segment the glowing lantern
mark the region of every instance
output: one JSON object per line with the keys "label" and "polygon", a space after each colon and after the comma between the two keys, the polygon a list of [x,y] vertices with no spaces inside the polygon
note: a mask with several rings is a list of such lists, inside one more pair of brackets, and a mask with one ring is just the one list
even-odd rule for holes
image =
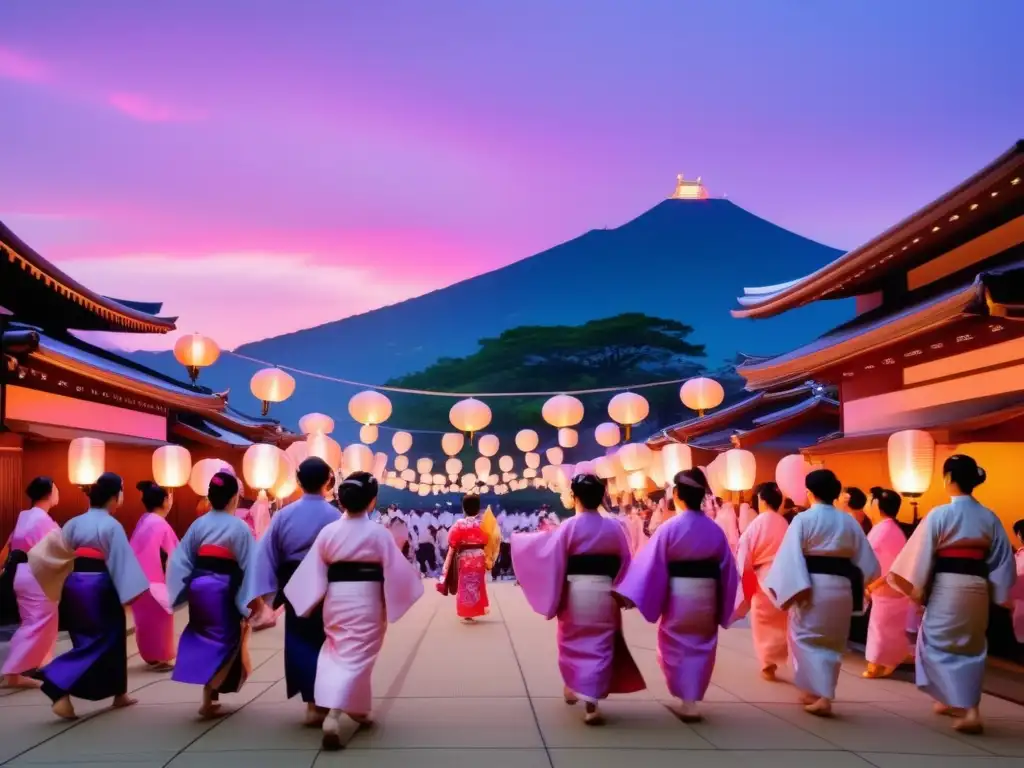
{"label": "glowing lantern", "polygon": [[681,471],[692,469],[692,454],[689,446],[678,443],[672,443],[663,447],[660,453],[663,474],[667,483],[673,483],[676,475]]}
{"label": "glowing lantern", "polygon": [[265,368],[253,375],[250,384],[251,391],[262,404],[262,415],[267,416],[271,403],[278,403],[288,399],[294,393],[296,384],[294,378],[284,371],[278,368]]}
{"label": "glowing lantern", "polygon": [[403,481],[409,482],[413,482],[417,479],[416,471],[410,468],[405,468],[407,469],[401,470],[400,477]]}
{"label": "glowing lantern", "polygon": [[447,433],[442,436],[441,441],[442,450],[447,456],[452,457],[456,456],[463,449],[465,442],[465,436],[461,433]]}
{"label": "glowing lantern", "polygon": [[801,454],[794,454],[785,456],[778,462],[775,473],[775,480],[784,496],[798,503],[803,504],[806,497],[806,491],[805,480],[807,475],[811,470],[811,466]]}
{"label": "glowing lantern", "polygon": [[462,471],[463,465],[462,461],[454,457],[448,459],[445,464],[446,473],[450,475],[457,475]]}
{"label": "glowing lantern", "polygon": [[644,491],[647,487],[647,474],[643,471],[633,471],[628,474],[627,478],[629,488],[634,491]]}
{"label": "glowing lantern", "polygon": [[372,423],[361,427],[359,433],[360,442],[366,445],[371,445],[378,439],[379,433],[378,427]]}
{"label": "glowing lantern", "polygon": [[350,416],[357,422],[363,425],[375,425],[383,423],[392,415],[392,405],[389,399],[381,393],[374,390],[366,390],[356,394],[349,400],[348,407]]}
{"label": "glowing lantern", "polygon": [[347,474],[358,471],[367,472],[371,472],[374,465],[374,457],[372,452],[367,446],[360,443],[355,443],[348,446],[344,449],[342,462],[345,468]]}
{"label": "glowing lantern", "polygon": [[616,462],[610,457],[599,457],[594,462],[594,474],[598,477],[604,479],[609,479],[614,477],[617,473]]}
{"label": "glowing lantern", "polygon": [[413,481],[408,483],[408,490],[411,492],[418,492],[419,488],[419,484]]}
{"label": "glowing lantern", "polygon": [[611,399],[608,406],[608,414],[614,421],[626,427],[626,439],[630,439],[631,427],[643,421],[649,414],[649,405],[647,400],[640,395],[632,392],[622,392]]}
{"label": "glowing lantern", "polygon": [[474,468],[476,474],[481,477],[486,477],[490,475],[491,471],[491,463],[489,458],[482,456],[475,459]]}
{"label": "glowing lantern", "polygon": [[594,433],[596,442],[601,446],[607,448],[613,447],[619,443],[621,438],[619,425],[608,421],[597,426]]}
{"label": "glowing lantern", "polygon": [[270,489],[270,493],[275,499],[282,500],[292,495],[298,487],[296,472],[296,466],[288,455],[286,451],[279,452],[279,464],[277,478],[274,486]]}
{"label": "glowing lantern", "polygon": [[539,443],[539,436],[534,430],[528,429],[523,429],[516,434],[515,443],[517,448],[525,453],[531,452],[535,450]]}
{"label": "glowing lantern", "polygon": [[154,480],[156,484],[168,489],[179,488],[187,485],[191,474],[192,464],[190,453],[184,447],[176,445],[168,445],[155,449],[152,459],[152,467]]}
{"label": "glowing lantern", "polygon": [[421,474],[430,473],[433,467],[433,461],[429,458],[424,457],[419,459],[416,464],[416,471]]}
{"label": "glowing lantern", "polygon": [[471,487],[476,485],[478,479],[476,475],[472,473],[468,473],[462,477],[462,483],[463,487]]}
{"label": "glowing lantern", "polygon": [[433,485],[437,486],[441,486],[445,484],[446,480],[445,476],[442,474],[434,474],[432,477],[432,481]]}
{"label": "glowing lantern", "polygon": [[575,429],[565,427],[558,430],[558,439],[559,445],[563,448],[574,448],[578,443],[578,434]]}
{"label": "glowing lantern", "polygon": [[385,475],[388,457],[386,453],[382,452],[379,452],[374,455],[374,463],[371,472],[378,481],[378,483],[382,481]]}
{"label": "glowing lantern", "polygon": [[647,471],[652,483],[659,488],[663,488],[667,485],[663,462],[657,461],[655,457],[649,464]]}
{"label": "glowing lantern", "polygon": [[201,369],[211,365],[219,358],[220,350],[217,344],[211,339],[196,333],[179,337],[174,346],[173,351],[176,360],[186,368],[192,383],[196,383]]}
{"label": "glowing lantern", "polygon": [[721,384],[712,379],[704,377],[698,377],[685,381],[680,390],[680,398],[686,407],[697,412],[702,418],[706,411],[714,408],[721,404],[724,398],[724,390]]}
{"label": "glowing lantern", "polygon": [[400,472],[406,470],[409,466],[409,460],[408,456],[404,455],[399,455],[395,457],[394,463],[395,469]]}
{"label": "glowing lantern", "polygon": [[298,467],[309,455],[307,442],[303,441],[295,441],[284,450],[286,454],[290,458],[294,466]]}
{"label": "glowing lantern", "polygon": [[268,490],[274,486],[277,480],[280,464],[280,449],[273,445],[267,444],[254,444],[248,448],[243,456],[242,472],[247,485],[257,490],[264,491]]}
{"label": "glowing lantern", "polygon": [[534,468],[527,468],[523,470],[523,477],[531,479],[537,477],[537,470]]}
{"label": "glowing lantern", "polygon": [[326,434],[317,434],[309,435],[306,440],[307,455],[318,457],[325,461],[331,469],[337,469],[341,467],[343,460],[343,453],[340,444]]}
{"label": "glowing lantern", "polygon": [[560,495],[560,499],[565,509],[570,510],[574,508],[574,501],[572,496],[570,492],[565,492]]}
{"label": "glowing lantern", "polygon": [[544,452],[549,464],[556,465],[561,464],[564,458],[564,453],[560,447],[551,447]]}
{"label": "glowing lantern", "polygon": [[490,424],[492,416],[490,408],[484,402],[471,398],[467,398],[456,403],[450,410],[449,415],[450,421],[457,430],[469,434],[471,442],[475,433],[485,428]]}
{"label": "glowing lantern", "polygon": [[712,494],[719,497],[723,495],[724,489],[724,468],[721,453],[705,468],[702,468],[709,485]]}
{"label": "glowing lantern", "polygon": [[203,459],[195,463],[190,474],[189,486],[197,496],[203,497],[207,496],[211,479],[218,472],[225,471],[235,475],[234,469],[224,460],[212,459]]}
{"label": "glowing lantern", "polygon": [[933,471],[935,455],[935,441],[929,433],[919,430],[906,430],[891,434],[887,446],[889,474],[894,489],[902,495],[912,499],[920,496],[927,491],[930,485]]}
{"label": "glowing lantern", "polygon": [[413,442],[413,438],[410,433],[403,431],[399,431],[394,434],[392,438],[392,447],[396,454],[400,455],[406,453],[412,446]]}
{"label": "glowing lantern", "polygon": [[720,459],[723,465],[723,484],[726,490],[734,492],[740,492],[752,489],[754,485],[756,474],[756,459],[750,451],[735,448],[727,451],[721,455]]}
{"label": "glowing lantern", "polygon": [[652,458],[652,452],[646,444],[642,443],[630,443],[622,446],[616,454],[617,458],[623,469],[627,473],[645,470],[651,462]]}
{"label": "glowing lantern", "polygon": [[75,485],[83,487],[93,485],[105,469],[105,445],[104,441],[94,438],[83,437],[74,439],[70,442],[68,450],[68,470],[70,482]]}
{"label": "glowing lantern", "polygon": [[580,475],[595,475],[595,462],[591,461],[585,461],[577,464],[575,468],[575,474]]}
{"label": "glowing lantern", "polygon": [[334,421],[331,417],[321,413],[314,412],[304,415],[299,421],[299,429],[301,433],[305,435],[316,434],[330,434],[334,429],[335,425]]}
{"label": "glowing lantern", "polygon": [[545,422],[557,428],[574,427],[582,421],[584,414],[584,407],[581,401],[574,397],[567,395],[557,395],[547,400],[542,407],[542,416]]}
{"label": "glowing lantern", "polygon": [[541,458],[539,454],[531,452],[527,452],[524,457],[526,466],[535,470],[539,468],[541,463]]}
{"label": "glowing lantern", "polygon": [[478,449],[481,455],[487,457],[492,457],[497,454],[500,446],[499,438],[494,435],[489,434],[480,436],[478,443]]}
{"label": "glowing lantern", "polygon": [[498,464],[502,472],[511,472],[513,468],[514,464],[514,460],[511,456],[505,455],[500,458]]}

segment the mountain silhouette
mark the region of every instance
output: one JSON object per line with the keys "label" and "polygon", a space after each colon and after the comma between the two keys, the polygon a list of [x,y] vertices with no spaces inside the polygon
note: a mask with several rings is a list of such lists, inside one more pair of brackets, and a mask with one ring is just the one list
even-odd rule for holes
{"label": "mountain silhouette", "polygon": [[[745,286],[770,285],[805,275],[834,259],[840,252],[774,225],[725,199],[664,201],[618,228],[596,230],[499,269],[402,302],[304,330],[243,345],[237,352],[279,364],[369,383],[383,383],[392,378],[423,369],[443,357],[460,357],[475,351],[478,340],[521,325],[573,325],[626,312],[640,312],[685,322],[696,329],[690,339],[707,347],[706,367],[717,370],[741,353],[770,354],[788,350],[839,323],[853,311],[847,302],[823,302],[768,320],[736,320],[729,313]],[[302,414],[316,410],[334,415],[345,438],[351,439],[346,407],[352,388],[297,375],[297,392],[290,401],[274,407],[272,414],[293,428]],[[225,354],[212,369],[203,372],[201,383],[218,390],[232,388],[231,404],[251,411],[255,404],[247,382],[258,366]],[[183,372],[170,353],[134,353],[136,360],[176,376]]]}

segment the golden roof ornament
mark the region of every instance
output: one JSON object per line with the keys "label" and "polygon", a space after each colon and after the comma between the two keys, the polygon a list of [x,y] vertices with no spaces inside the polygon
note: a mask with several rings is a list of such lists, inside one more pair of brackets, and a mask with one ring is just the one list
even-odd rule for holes
{"label": "golden roof ornament", "polygon": [[706,188],[703,184],[700,176],[695,180],[685,180],[684,175],[681,173],[677,175],[677,181],[675,189],[669,199],[684,200],[699,200],[708,199],[709,195]]}

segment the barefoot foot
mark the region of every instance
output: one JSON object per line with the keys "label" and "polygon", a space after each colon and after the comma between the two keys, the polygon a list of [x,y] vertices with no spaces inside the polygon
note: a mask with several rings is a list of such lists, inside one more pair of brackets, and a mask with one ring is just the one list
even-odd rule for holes
{"label": "barefoot foot", "polygon": [[805,705],[804,710],[809,714],[820,717],[832,717],[832,710],[831,701],[823,697],[810,704]]}
{"label": "barefoot foot", "polygon": [[983,733],[983,726],[978,708],[974,707],[966,710],[964,716],[956,719],[953,724],[953,729],[962,734],[975,735],[979,735]]}
{"label": "barefoot foot", "polygon": [[340,710],[330,710],[324,720],[322,727],[322,749],[325,751],[339,751],[343,746],[340,736],[340,720],[341,714]]}
{"label": "barefoot foot", "polygon": [[818,701],[819,697],[813,694],[801,691],[799,693],[798,700],[801,705],[807,706],[812,704]]}
{"label": "barefoot foot", "polygon": [[675,713],[681,722],[686,723],[697,723],[702,721],[703,717],[698,710],[695,702],[680,701],[676,706]]}
{"label": "barefoot foot", "polygon": [[965,713],[962,710],[937,702],[933,706],[933,711],[936,715],[950,717],[963,717]]}
{"label": "barefoot foot", "polygon": [[4,687],[15,689],[37,689],[42,686],[42,682],[25,676],[20,674],[11,674],[5,676],[4,683]]}
{"label": "barefoot foot", "polygon": [[568,688],[564,686],[563,693],[564,700],[567,705],[573,706],[577,704],[579,700],[575,693]]}
{"label": "barefoot foot", "polygon": [[315,706],[315,704],[307,704],[307,707],[304,719],[304,725],[307,727],[320,727],[324,722],[328,713],[328,709]]}
{"label": "barefoot foot", "polygon": [[602,714],[595,703],[588,702],[585,706],[585,710],[584,723],[587,725],[601,725],[605,722]]}
{"label": "barefoot foot", "polygon": [[122,694],[115,697],[112,703],[112,707],[117,708],[123,708],[132,706],[138,703],[137,699],[131,697],[127,694]]}
{"label": "barefoot foot", "polygon": [[777,665],[773,664],[770,664],[762,669],[761,674],[762,678],[766,681],[773,682],[777,681],[776,673],[777,669]]}
{"label": "barefoot foot", "polygon": [[74,720],[78,717],[71,702],[70,697],[66,696],[53,703],[52,712],[59,717],[66,720]]}
{"label": "barefoot foot", "polygon": [[219,702],[208,702],[210,703],[205,703],[199,708],[198,713],[202,719],[213,719],[225,716],[228,713],[221,709],[221,706]]}

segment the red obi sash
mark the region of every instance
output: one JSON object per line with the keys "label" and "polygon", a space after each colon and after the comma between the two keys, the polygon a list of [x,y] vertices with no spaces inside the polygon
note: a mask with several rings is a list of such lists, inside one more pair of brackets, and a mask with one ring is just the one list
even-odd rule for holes
{"label": "red obi sash", "polygon": [[89,547],[80,547],[75,550],[75,557],[80,558],[85,558],[101,560],[105,560],[105,556],[103,552],[97,549]]}
{"label": "red obi sash", "polygon": [[937,557],[956,559],[977,560],[985,560],[988,554],[987,549],[972,547],[949,547],[937,551]]}
{"label": "red obi sash", "polygon": [[198,557],[208,557],[226,560],[235,561],[235,556],[229,549],[218,545],[208,545],[201,545],[198,551]]}

